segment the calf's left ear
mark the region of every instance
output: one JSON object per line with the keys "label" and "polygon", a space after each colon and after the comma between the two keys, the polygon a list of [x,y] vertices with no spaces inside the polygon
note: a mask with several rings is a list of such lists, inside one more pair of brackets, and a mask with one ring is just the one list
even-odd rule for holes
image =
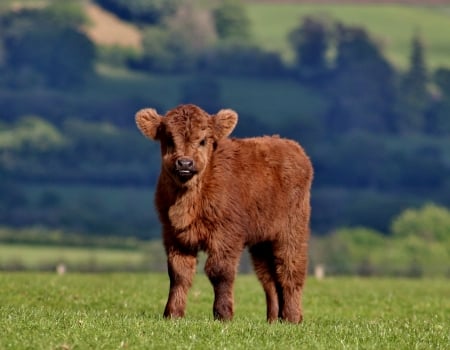
{"label": "calf's left ear", "polygon": [[135,119],[137,126],[142,133],[147,137],[153,140],[158,139],[158,132],[160,128],[162,121],[163,117],[158,114],[155,109],[148,108],[138,111],[135,116]]}
{"label": "calf's left ear", "polygon": [[236,125],[238,120],[238,116],[236,112],[230,109],[223,109],[218,112],[213,118],[215,136],[217,140],[221,139],[230,135]]}

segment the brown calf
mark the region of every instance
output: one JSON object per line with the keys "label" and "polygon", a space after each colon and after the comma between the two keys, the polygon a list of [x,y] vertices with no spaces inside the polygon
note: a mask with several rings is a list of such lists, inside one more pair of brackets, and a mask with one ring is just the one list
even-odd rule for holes
{"label": "brown calf", "polygon": [[208,256],[205,267],[205,271],[214,288],[215,297],[213,311],[215,319],[228,320],[233,317],[233,286],[241,253],[248,245],[256,273],[265,291],[267,304],[267,318],[270,322],[280,319],[295,323],[302,321],[301,297],[307,271],[307,267],[310,209],[310,190],[313,174],[311,162],[303,150],[296,142],[278,137],[268,137],[237,139],[227,138],[237,124],[237,114],[227,108],[212,116],[195,105],[182,105],[170,110],[163,118],[153,109],[142,109],[136,115],[137,125],[144,135],[161,143],[162,167],[156,191],[155,201],[163,229],[163,240],[167,255],[170,291],[163,316],[171,318],[184,316],[188,289],[191,285],[196,268],[198,250],[204,250]]}

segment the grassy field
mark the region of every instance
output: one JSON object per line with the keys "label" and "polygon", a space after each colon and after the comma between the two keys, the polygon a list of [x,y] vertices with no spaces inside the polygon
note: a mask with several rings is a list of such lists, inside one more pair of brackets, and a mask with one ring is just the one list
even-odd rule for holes
{"label": "grassy field", "polygon": [[132,269],[143,268],[146,261],[144,251],[137,251],[113,249],[70,247],[65,246],[61,247],[42,246],[15,244],[0,244],[0,267],[6,267],[18,269],[54,269],[59,264],[64,264],[68,266],[69,270],[73,267],[79,269],[124,269],[128,268]]}
{"label": "grassy field", "polygon": [[360,279],[347,278],[327,279],[320,281],[309,279],[304,300],[305,322],[299,326],[284,324],[267,325],[264,320],[265,309],[263,291],[253,275],[238,276],[236,286],[236,313],[234,321],[227,323],[213,322],[211,313],[212,291],[204,275],[197,275],[189,297],[187,316],[184,320],[166,321],[161,318],[169,282],[165,275],[151,274],[69,274],[61,276],[50,274],[21,274],[1,273],[0,278],[0,309],[1,349],[182,349],[437,349],[446,349],[449,345],[450,308],[448,280]]}
{"label": "grassy field", "polygon": [[384,46],[386,54],[391,61],[400,67],[405,67],[408,62],[411,49],[411,39],[415,33],[420,34],[426,44],[427,58],[430,67],[450,66],[450,46],[448,45],[450,29],[450,7],[434,6],[406,6],[391,4],[328,4],[324,5],[298,4],[251,3],[247,6],[252,25],[252,32],[256,41],[264,47],[281,52],[285,58],[292,59],[292,54],[287,38],[287,34],[300,23],[300,17],[307,15],[324,13],[349,25],[356,25],[365,27]]}

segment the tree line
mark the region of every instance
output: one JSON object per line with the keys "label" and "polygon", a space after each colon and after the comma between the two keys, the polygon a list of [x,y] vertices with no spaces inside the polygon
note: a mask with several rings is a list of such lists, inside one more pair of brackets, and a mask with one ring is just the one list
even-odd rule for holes
{"label": "tree line", "polygon": [[[310,243],[310,274],[314,273],[316,269],[322,269],[326,275],[345,275],[405,277],[450,277],[449,254],[449,243],[448,227],[450,227],[450,213],[448,209],[428,203],[417,209],[407,209],[394,218],[390,224],[388,235],[369,228],[359,227],[337,229],[324,237],[312,236]],[[133,237],[80,235],[66,230],[37,227],[16,229],[0,227],[0,242],[8,244],[20,244],[30,246],[78,247],[88,249],[117,249],[143,253],[143,262],[137,266],[130,265],[113,267],[120,270],[136,269],[162,272],[166,271],[165,257],[159,241],[150,242]],[[56,263],[61,262],[61,256],[48,257],[48,262],[42,262],[30,267],[23,264],[18,257],[10,261],[4,259],[0,263],[0,270],[39,269],[49,269],[53,271]],[[82,266],[72,264],[68,267],[72,271],[82,270],[95,271],[105,269],[100,263],[83,261]],[[248,255],[244,254],[240,264],[240,272],[247,273],[252,271],[251,261]],[[54,260],[54,264],[48,263]]]}

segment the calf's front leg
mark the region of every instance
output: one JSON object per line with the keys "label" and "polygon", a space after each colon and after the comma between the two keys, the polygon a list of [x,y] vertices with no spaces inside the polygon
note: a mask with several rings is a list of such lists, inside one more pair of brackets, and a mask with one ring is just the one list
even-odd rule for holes
{"label": "calf's front leg", "polygon": [[234,292],[233,292],[235,276],[236,275],[239,256],[233,257],[228,256],[225,258],[222,256],[210,255],[207,260],[205,266],[205,271],[209,279],[213,286],[214,292],[214,298],[213,313],[214,319],[223,321],[232,320],[234,313]]}
{"label": "calf's front leg", "polygon": [[197,258],[196,254],[188,254],[177,251],[170,251],[168,254],[168,270],[170,281],[170,287],[168,299],[164,313],[164,318],[177,318],[184,317],[186,307],[187,295],[188,291],[192,284],[193,277],[195,273],[197,262]]}

